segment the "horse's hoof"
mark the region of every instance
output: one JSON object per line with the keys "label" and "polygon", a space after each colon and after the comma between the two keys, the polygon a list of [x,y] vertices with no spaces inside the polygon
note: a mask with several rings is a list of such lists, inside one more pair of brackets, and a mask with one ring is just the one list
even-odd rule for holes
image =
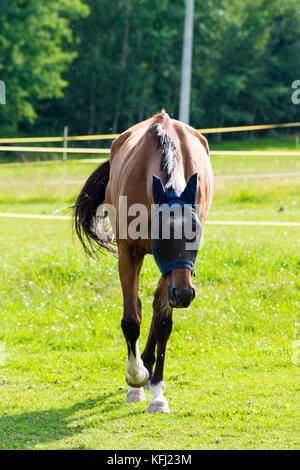
{"label": "horse's hoof", "polygon": [[148,412],[151,413],[160,413],[169,414],[170,412],[168,405],[166,401],[160,401],[156,400],[158,401],[150,402],[148,409]]}
{"label": "horse's hoof", "polygon": [[144,401],[145,399],[145,394],[143,388],[130,388],[128,391],[126,399],[126,403],[139,402]]}
{"label": "horse's hoof", "polygon": [[143,371],[136,376],[134,376],[129,373],[126,374],[126,381],[129,386],[136,388],[140,388],[144,386],[148,381],[149,377],[149,373],[147,369],[143,367]]}

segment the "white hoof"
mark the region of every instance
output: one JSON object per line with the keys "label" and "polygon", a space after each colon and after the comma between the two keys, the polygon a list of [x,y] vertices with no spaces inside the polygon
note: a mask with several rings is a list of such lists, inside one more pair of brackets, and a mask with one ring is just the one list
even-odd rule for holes
{"label": "white hoof", "polygon": [[148,409],[148,412],[151,413],[162,413],[169,414],[170,412],[168,405],[169,404],[165,401],[153,401],[155,402],[150,402]]}
{"label": "white hoof", "polygon": [[170,413],[169,407],[167,402],[163,394],[165,387],[165,385],[163,381],[160,382],[154,385],[150,384],[153,395],[150,403],[148,408],[148,412],[155,413],[163,413],[167,414]]}
{"label": "white hoof", "polygon": [[144,367],[135,375],[133,375],[128,372],[127,371],[126,377],[126,381],[129,386],[137,388],[143,387],[147,382],[149,378],[149,374],[147,369]]}
{"label": "white hoof", "polygon": [[126,403],[139,402],[143,401],[145,400],[145,396],[144,389],[142,388],[135,388],[129,387],[129,388],[126,399]]}

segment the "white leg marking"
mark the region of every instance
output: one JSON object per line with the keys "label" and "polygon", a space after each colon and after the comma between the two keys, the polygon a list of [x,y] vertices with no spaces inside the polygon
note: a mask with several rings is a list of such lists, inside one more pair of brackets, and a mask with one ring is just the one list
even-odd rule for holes
{"label": "white leg marking", "polygon": [[151,384],[151,388],[153,396],[148,408],[148,412],[165,413],[170,413],[169,407],[167,402],[163,394],[165,387],[165,383],[162,381],[155,385]]}
{"label": "white leg marking", "polygon": [[137,388],[129,386],[127,394],[126,401],[127,403],[136,402],[140,402],[145,400],[145,396],[144,389],[143,387]]}
{"label": "white leg marking", "polygon": [[145,387],[147,390],[151,391],[151,380],[149,379],[146,384]]}
{"label": "white leg marking", "polygon": [[144,367],[143,362],[140,356],[138,344],[137,342],[136,347],[136,356],[131,351],[127,362],[127,369],[126,380],[128,384],[133,387],[139,388],[145,385],[148,380],[149,376],[148,370]]}

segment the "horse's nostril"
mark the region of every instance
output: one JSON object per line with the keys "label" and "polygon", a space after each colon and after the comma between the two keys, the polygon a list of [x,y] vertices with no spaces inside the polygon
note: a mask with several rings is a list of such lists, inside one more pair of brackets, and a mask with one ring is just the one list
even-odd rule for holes
{"label": "horse's nostril", "polygon": [[170,292],[170,298],[172,306],[177,307],[187,307],[195,297],[195,290],[194,288],[190,286],[191,287],[186,287],[178,288],[172,287],[169,292]]}
{"label": "horse's nostril", "polygon": [[176,299],[176,288],[173,287],[172,290],[172,297],[175,301]]}

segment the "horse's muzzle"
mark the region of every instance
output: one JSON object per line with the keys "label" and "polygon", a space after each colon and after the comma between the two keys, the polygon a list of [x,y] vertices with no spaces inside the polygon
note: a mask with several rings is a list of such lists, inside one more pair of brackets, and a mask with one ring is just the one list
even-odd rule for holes
{"label": "horse's muzzle", "polygon": [[195,297],[195,289],[191,286],[178,287],[174,287],[170,283],[168,289],[168,294],[167,298],[169,306],[175,308],[185,308],[189,306],[192,301]]}

